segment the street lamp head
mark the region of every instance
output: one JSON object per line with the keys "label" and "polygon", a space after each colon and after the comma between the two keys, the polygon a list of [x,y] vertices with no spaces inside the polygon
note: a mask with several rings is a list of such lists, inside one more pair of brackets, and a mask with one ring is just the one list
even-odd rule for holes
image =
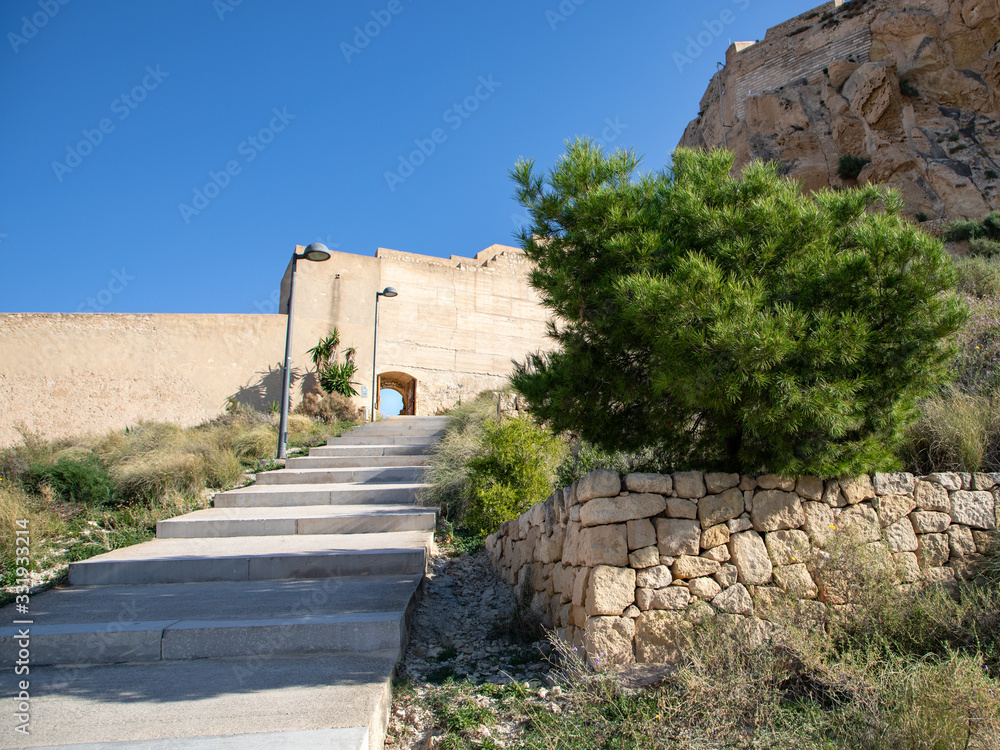
{"label": "street lamp head", "polygon": [[302,257],[308,260],[318,262],[328,260],[331,256],[331,254],[327,247],[322,243],[318,242],[314,242],[307,246],[303,253]]}
{"label": "street lamp head", "polygon": [[386,287],[383,291],[378,293],[380,295],[389,298],[397,296],[398,294],[397,290],[393,287],[389,286],[391,287]]}

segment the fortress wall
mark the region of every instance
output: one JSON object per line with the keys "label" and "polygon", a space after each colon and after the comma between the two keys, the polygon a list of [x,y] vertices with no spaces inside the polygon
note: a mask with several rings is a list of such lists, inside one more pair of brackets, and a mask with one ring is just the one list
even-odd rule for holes
{"label": "fortress wall", "polygon": [[280,375],[275,374],[283,356],[285,317],[276,315],[12,314],[0,315],[0,447],[19,441],[18,422],[51,438],[120,429],[143,420],[168,421],[191,426],[221,414],[230,395],[266,409],[268,401],[280,401]]}
{"label": "fortress wall", "polygon": [[[280,401],[286,315],[84,314],[0,314],[0,447],[18,441],[18,422],[50,438],[124,428],[143,419],[193,425],[221,414],[230,396],[264,411]],[[529,263],[518,249],[493,245],[472,258],[436,258],[380,249],[375,257],[335,252],[325,263],[300,262],[297,269],[293,353],[293,406],[318,385],[307,351],[335,325],[341,334],[342,348],[356,347],[358,407],[371,407],[375,292],[394,285],[400,296],[380,301],[378,373],[402,372],[417,378],[416,413],[433,414],[483,390],[502,388],[516,360],[549,345],[545,337],[547,315],[527,281]],[[282,314],[287,311],[289,271],[282,282]]]}

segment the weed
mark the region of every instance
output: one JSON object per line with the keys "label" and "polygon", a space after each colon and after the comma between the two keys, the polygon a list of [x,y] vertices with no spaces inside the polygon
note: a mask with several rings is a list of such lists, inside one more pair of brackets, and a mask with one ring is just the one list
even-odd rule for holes
{"label": "weed", "polygon": [[853,155],[844,155],[840,157],[838,168],[838,175],[844,180],[855,180],[867,164],[870,163],[870,159],[864,157]]}

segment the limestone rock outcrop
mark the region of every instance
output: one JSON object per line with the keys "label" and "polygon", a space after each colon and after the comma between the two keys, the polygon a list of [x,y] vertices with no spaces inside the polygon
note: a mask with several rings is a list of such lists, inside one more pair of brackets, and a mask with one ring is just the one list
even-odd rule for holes
{"label": "limestone rock outcrop", "polygon": [[[679,145],[696,148],[728,147],[735,152],[737,169],[756,159],[781,162],[784,174],[800,181],[807,190],[867,183],[886,184],[899,190],[913,215],[934,219],[980,218],[1000,205],[1000,4],[996,0],[834,0],[768,30],[763,41],[735,43],[726,54],[726,66],[712,79],[703,98],[699,116],[689,124]],[[840,159],[853,156],[861,169],[855,178],[841,176]]]}

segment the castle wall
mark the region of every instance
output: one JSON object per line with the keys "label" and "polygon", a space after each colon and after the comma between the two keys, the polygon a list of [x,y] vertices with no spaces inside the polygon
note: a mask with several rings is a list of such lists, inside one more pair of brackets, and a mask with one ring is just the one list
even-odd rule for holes
{"label": "castle wall", "polygon": [[[287,315],[61,314],[0,314],[0,447],[19,440],[18,423],[49,437],[118,430],[142,420],[170,421],[189,426],[220,415],[230,397],[264,411],[279,402]],[[376,292],[393,285],[400,295],[379,302],[378,373],[401,372],[416,378],[416,413],[433,414],[483,390],[502,387],[515,361],[549,345],[545,338],[547,315],[527,281],[528,262],[518,249],[496,245],[471,258],[436,258],[380,249],[375,257],[336,252],[325,263],[298,262],[293,343],[293,406],[318,386],[307,351],[333,327],[339,328],[343,348],[356,348],[358,406],[371,408],[373,336]],[[289,270],[282,283],[282,314],[287,310]]]}

